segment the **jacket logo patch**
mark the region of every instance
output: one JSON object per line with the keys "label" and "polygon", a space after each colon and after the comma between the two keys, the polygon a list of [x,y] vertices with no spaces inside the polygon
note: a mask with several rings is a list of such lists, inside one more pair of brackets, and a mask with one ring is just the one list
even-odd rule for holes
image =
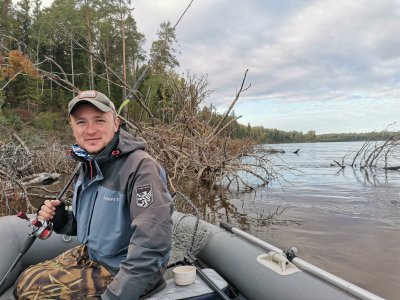
{"label": "jacket logo patch", "polygon": [[153,201],[153,193],[151,184],[146,184],[148,185],[144,185],[137,187],[136,191],[137,193],[137,205],[140,207],[145,208],[149,206]]}

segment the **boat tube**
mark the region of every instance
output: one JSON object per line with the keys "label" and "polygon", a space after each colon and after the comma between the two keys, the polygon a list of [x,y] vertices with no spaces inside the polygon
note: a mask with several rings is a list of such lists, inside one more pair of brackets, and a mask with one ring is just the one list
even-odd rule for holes
{"label": "boat tube", "polygon": [[[204,229],[204,223],[209,232],[207,240],[202,249],[195,257],[208,271],[204,274],[211,274],[204,279],[197,277],[194,284],[186,286],[176,286],[171,278],[167,278],[167,288],[154,296],[150,299],[184,299],[188,297],[191,299],[218,299],[218,295],[214,293],[207,281],[211,277],[218,281],[219,288],[227,292],[227,284],[240,295],[238,299],[255,299],[286,300],[290,299],[305,300],[313,299],[340,300],[360,299],[381,300],[381,298],[295,257],[290,261],[282,250],[273,246],[235,228],[228,226],[226,230],[201,220]],[[21,259],[0,288],[0,299],[13,299],[12,292],[14,284],[19,273],[29,266],[54,257],[72,247],[78,244],[76,238],[53,233],[47,240],[37,240]],[[2,234],[2,242],[0,246],[0,280],[4,277],[10,266],[22,248],[31,230],[27,225],[27,222],[15,216],[0,217],[0,230]],[[193,223],[198,221],[195,217],[189,216],[181,219],[181,223]],[[328,278],[333,278],[337,281],[344,283],[344,289]],[[203,295],[208,294],[208,298],[201,297],[196,298],[196,289]],[[328,277],[320,276],[321,274],[328,275]]]}

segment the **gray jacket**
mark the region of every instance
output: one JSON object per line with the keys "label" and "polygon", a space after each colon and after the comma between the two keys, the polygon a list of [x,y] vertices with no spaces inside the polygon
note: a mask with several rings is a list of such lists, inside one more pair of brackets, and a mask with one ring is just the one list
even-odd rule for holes
{"label": "gray jacket", "polygon": [[153,288],[162,278],[170,253],[172,233],[172,200],[167,188],[166,175],[164,170],[144,149],[144,144],[124,130],[121,129],[107,147],[103,151],[90,161],[84,163],[74,184],[73,215],[69,214],[68,222],[58,232],[63,233],[76,234],[79,241],[87,246],[90,258],[99,262],[118,272],[103,295],[101,299],[136,299]]}

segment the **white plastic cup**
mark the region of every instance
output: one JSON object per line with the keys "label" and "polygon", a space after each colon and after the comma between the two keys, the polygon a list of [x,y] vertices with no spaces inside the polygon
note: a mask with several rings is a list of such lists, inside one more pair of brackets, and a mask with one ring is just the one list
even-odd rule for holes
{"label": "white plastic cup", "polygon": [[173,274],[176,285],[188,285],[192,284],[195,280],[196,274],[196,268],[193,266],[187,265],[185,266],[180,266],[173,269]]}

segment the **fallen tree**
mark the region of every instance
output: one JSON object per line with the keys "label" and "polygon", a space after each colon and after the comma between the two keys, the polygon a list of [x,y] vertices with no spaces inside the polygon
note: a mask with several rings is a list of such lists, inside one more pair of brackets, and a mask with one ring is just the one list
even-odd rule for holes
{"label": "fallen tree", "polygon": [[59,179],[62,173],[66,173],[70,172],[73,165],[72,161],[65,158],[65,146],[59,143],[57,139],[36,131],[35,134],[27,134],[30,138],[25,140],[10,126],[4,123],[0,125],[1,136],[0,134],[0,215],[14,214],[19,211],[22,211],[30,213],[36,211],[37,203],[41,203],[45,199],[55,199],[57,194],[57,190],[45,189],[43,186]]}
{"label": "fallen tree", "polygon": [[[238,189],[248,191],[254,189],[255,185],[267,185],[269,181],[279,176],[269,158],[269,153],[256,153],[255,145],[258,141],[248,140],[232,140],[230,135],[234,129],[234,123],[239,117],[230,117],[229,114],[243,91],[250,87],[245,87],[246,72],[240,88],[225,114],[216,122],[212,122],[214,114],[202,115],[197,111],[202,99],[197,96],[209,94],[204,91],[206,84],[194,84],[193,79],[189,80],[191,84],[182,86],[175,85],[173,98],[180,99],[178,105],[179,109],[174,112],[170,118],[175,121],[153,126],[142,126],[137,134],[145,139],[148,143],[149,152],[161,162],[167,169],[171,185],[174,190],[181,190],[185,184],[189,181],[199,186],[218,187],[234,187]],[[244,179],[249,176],[256,178],[256,184]],[[192,90],[195,85],[196,91]]]}
{"label": "fallen tree", "polygon": [[[400,165],[393,165],[394,162],[398,161],[398,157],[400,149],[400,132],[388,131],[386,128],[385,130],[378,132],[370,139],[364,142],[360,149],[348,153],[342,157],[341,162],[334,160],[335,164],[339,166],[343,170],[346,166],[346,159],[350,160],[349,166],[353,168],[367,169],[374,168],[380,168],[388,170],[400,170]],[[381,138],[386,136],[386,139]],[[390,133],[388,138],[388,133]]]}

